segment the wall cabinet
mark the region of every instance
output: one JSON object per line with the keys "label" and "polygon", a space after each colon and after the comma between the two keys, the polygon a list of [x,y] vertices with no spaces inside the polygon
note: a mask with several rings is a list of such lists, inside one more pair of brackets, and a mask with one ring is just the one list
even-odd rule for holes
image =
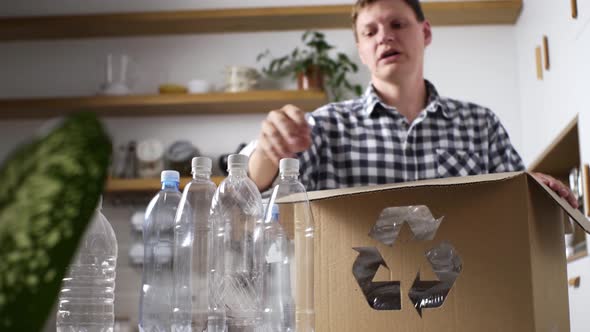
{"label": "wall cabinet", "polygon": [[[578,1],[578,19],[571,18],[571,0],[526,0],[517,27],[517,38],[520,72],[521,108],[523,119],[523,133],[525,152],[529,160],[538,160],[531,164],[531,168],[552,172],[563,180],[567,170],[590,163],[590,117],[587,100],[590,71],[588,60],[590,56],[590,1]],[[590,326],[590,321],[587,314],[590,297],[590,288],[588,284],[590,277],[590,257],[585,253],[581,253],[574,259],[570,259],[567,269],[569,278],[581,277],[579,287],[569,286],[569,296],[571,332],[587,331]],[[542,80],[536,79],[534,52],[536,46],[542,45],[542,36],[548,36],[550,68],[544,71]],[[553,154],[550,162],[543,151],[549,146],[549,151],[556,146],[553,141],[555,137],[561,137],[561,152]],[[590,236],[585,234],[576,240],[589,243]],[[587,177],[584,181],[586,195],[590,191]],[[567,125],[573,117],[577,118],[575,127]],[[570,135],[563,135],[564,127]],[[586,204],[586,215],[590,209]]]}

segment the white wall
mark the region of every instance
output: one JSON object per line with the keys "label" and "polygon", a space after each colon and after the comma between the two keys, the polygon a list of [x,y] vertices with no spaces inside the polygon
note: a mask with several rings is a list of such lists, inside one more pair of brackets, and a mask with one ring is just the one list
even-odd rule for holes
{"label": "white wall", "polygon": [[[184,83],[193,78],[205,78],[221,86],[223,82],[223,67],[229,64],[251,65],[260,68],[262,64],[256,62],[256,55],[269,47],[273,55],[282,55],[300,43],[301,31],[289,32],[242,33],[180,36],[4,43],[0,44],[0,71],[5,79],[0,81],[0,98],[36,96],[66,96],[95,94],[104,76],[104,63],[108,52],[128,53],[134,60],[133,90],[137,93],[154,93],[160,83],[171,82]],[[516,83],[516,57],[513,36],[513,27],[492,26],[488,27],[435,27],[433,43],[427,51],[425,75],[436,84],[441,94],[477,102],[492,108],[500,117],[511,135],[514,145],[519,149],[521,144],[518,90]],[[155,136],[167,144],[179,139],[189,139],[205,154],[213,157],[233,151],[239,143],[255,137],[264,114],[240,115],[107,119],[106,123],[112,133],[115,143]],[[28,137],[40,121],[0,121],[0,160],[19,142]],[[327,39],[360,64],[350,30],[327,30]],[[364,67],[354,79],[364,85],[368,84],[368,74]],[[229,122],[232,126],[232,131],[223,130]],[[294,87],[290,81],[286,87]]]}
{"label": "white wall", "polygon": [[[587,93],[583,88],[588,86],[588,58],[581,57],[584,51],[588,49],[587,24],[590,7],[587,1],[578,1],[580,9],[580,16],[578,20],[571,19],[570,2],[549,0],[524,0],[524,8],[516,27],[516,33],[521,101],[521,110],[523,118],[523,132],[522,151],[527,161],[533,161],[577,113],[583,113],[586,104],[584,100]],[[541,45],[543,35],[547,35],[549,41],[550,59],[550,70],[544,72],[544,80],[536,80],[535,47]],[[586,38],[585,44],[582,38]]]}

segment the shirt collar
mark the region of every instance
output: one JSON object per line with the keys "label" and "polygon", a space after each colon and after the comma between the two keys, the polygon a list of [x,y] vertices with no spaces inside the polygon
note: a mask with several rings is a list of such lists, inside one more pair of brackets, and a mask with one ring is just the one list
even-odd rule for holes
{"label": "shirt collar", "polygon": [[[427,80],[424,80],[426,87],[428,98],[425,109],[424,110],[429,113],[434,113],[439,110],[440,110],[445,117],[449,119],[454,115],[453,110],[446,106],[442,101],[434,85]],[[395,107],[390,106],[383,102],[376,92],[374,87],[371,83],[367,88],[362,96],[363,104],[363,112],[368,118],[374,112],[377,107],[392,110],[398,114]]]}

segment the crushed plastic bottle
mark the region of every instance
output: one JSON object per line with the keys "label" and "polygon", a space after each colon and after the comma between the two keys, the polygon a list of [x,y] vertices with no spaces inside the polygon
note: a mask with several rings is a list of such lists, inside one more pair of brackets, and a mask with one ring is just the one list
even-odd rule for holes
{"label": "crushed plastic bottle", "polygon": [[102,197],[98,205],[94,216],[78,248],[78,252],[70,265],[67,275],[64,279],[58,301],[58,308],[56,322],[57,332],[76,332],[80,331],[93,332],[112,332],[114,327],[114,296],[117,252],[118,250],[116,237],[112,227],[101,211],[102,207]]}
{"label": "crushed plastic bottle", "polygon": [[166,170],[161,173],[162,188],[149,203],[147,208],[143,228],[144,250],[142,285],[140,293],[139,322],[139,330],[143,332],[149,332],[170,331],[172,323],[173,269],[174,220],[177,208],[181,199],[181,194],[179,190],[179,172]]}
{"label": "crushed plastic bottle", "polygon": [[210,178],[212,161],[207,157],[194,157],[191,162],[193,179],[185,186],[175,219],[174,241],[175,245],[174,254],[174,280],[173,319],[172,332],[201,332],[207,329],[209,310],[209,272],[208,257],[211,235],[209,218],[212,198],[216,189],[215,185]]}
{"label": "crushed plastic bottle", "polygon": [[212,271],[211,302],[210,331],[222,331],[225,325],[229,331],[237,330],[242,331],[253,331],[262,326],[262,306],[261,302],[262,280],[262,227],[263,209],[261,196],[255,184],[247,177],[248,156],[234,154],[229,156],[228,161],[229,176],[220,184],[215,193],[212,203],[213,242],[214,248],[211,252]]}

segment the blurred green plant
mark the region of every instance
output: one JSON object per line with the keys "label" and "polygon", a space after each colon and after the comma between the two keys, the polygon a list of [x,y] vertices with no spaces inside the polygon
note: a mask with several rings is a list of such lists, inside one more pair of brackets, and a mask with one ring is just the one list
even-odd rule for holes
{"label": "blurred green plant", "polygon": [[317,68],[326,79],[324,81],[324,88],[329,94],[331,99],[337,101],[341,100],[347,91],[352,92],[357,95],[362,94],[362,89],[360,85],[355,85],[350,82],[347,75],[358,71],[358,67],[345,53],[337,53],[335,57],[330,56],[329,51],[335,48],[326,42],[324,34],[316,31],[306,31],[302,36],[302,41],[306,48],[296,47],[290,54],[277,58],[272,58],[269,49],[257,56],[257,62],[270,57],[268,66],[262,68],[263,73],[273,78],[280,78],[291,75],[295,78],[299,75],[303,75],[310,72],[313,68]]}
{"label": "blurred green plant", "polygon": [[5,161],[0,169],[0,331],[41,331],[55,302],[65,273],[84,231],[92,216],[105,184],[111,151],[111,143],[101,124],[93,113],[78,113],[62,120],[46,134],[18,148]]}

